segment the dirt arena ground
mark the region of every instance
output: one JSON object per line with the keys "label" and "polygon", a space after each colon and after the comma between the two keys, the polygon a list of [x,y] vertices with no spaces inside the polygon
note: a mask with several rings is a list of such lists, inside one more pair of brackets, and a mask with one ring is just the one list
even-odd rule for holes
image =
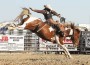
{"label": "dirt arena ground", "polygon": [[0,65],[90,65],[90,55],[82,55],[84,54],[80,55],[75,55],[77,54],[73,55],[75,54],[71,55],[75,58],[73,59],[68,59],[64,57],[66,56],[59,54],[61,55],[55,54],[44,54],[30,53],[0,53]]}

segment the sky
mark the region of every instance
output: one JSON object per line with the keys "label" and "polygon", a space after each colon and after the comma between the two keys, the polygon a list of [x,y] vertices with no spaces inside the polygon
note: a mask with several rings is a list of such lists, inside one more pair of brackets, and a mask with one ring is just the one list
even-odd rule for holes
{"label": "sky", "polygon": [[[49,5],[47,4],[51,5],[51,6],[53,9],[54,10],[58,13],[62,15],[61,16],[66,18],[66,21],[70,21],[75,23],[78,24],[90,24],[90,0],[0,0],[0,22],[14,20],[21,12],[23,7],[27,7],[27,8],[31,7],[35,9],[39,9],[42,10],[44,8],[43,5]],[[44,16],[41,14],[34,12],[30,11],[32,14],[32,16],[40,18],[43,20],[44,20]],[[54,19],[59,19],[56,17],[54,17]]]}

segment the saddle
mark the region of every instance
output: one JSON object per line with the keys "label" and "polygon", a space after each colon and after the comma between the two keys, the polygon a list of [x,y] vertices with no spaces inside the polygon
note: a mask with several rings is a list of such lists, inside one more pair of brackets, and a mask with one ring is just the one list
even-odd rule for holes
{"label": "saddle", "polygon": [[59,24],[52,24],[47,21],[44,23],[47,24],[53,28],[54,30],[55,28],[55,34],[58,35],[62,36],[63,38],[64,34],[59,27]]}

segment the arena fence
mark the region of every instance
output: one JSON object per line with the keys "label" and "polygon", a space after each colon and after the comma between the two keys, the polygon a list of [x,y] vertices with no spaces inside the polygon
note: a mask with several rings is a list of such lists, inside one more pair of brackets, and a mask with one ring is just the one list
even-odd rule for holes
{"label": "arena fence", "polygon": [[[61,47],[60,48],[58,44],[54,44],[51,42],[46,41],[40,38],[35,34],[31,32],[28,30],[6,30],[8,31],[4,31],[3,34],[0,35],[2,38],[0,39],[4,41],[0,41],[3,42],[0,46],[2,52],[3,51],[56,51],[54,52],[59,51],[63,51]],[[70,51],[77,51],[76,47],[75,49],[74,47],[71,40],[67,39],[64,40],[65,45],[69,50]],[[8,37],[8,40],[3,40],[5,37]],[[6,43],[6,45],[2,45],[5,44]]]}
{"label": "arena fence", "polygon": [[33,33],[32,33],[28,30],[9,30],[1,32],[0,37],[0,51],[37,51],[38,49],[38,39],[39,39],[37,35]]}
{"label": "arena fence", "polygon": [[[58,44],[53,44],[50,42],[44,40],[40,38],[35,34],[28,30],[9,30],[5,31],[0,31],[0,51],[27,51],[25,52],[30,51],[28,52],[33,51],[48,52],[46,51],[55,52],[59,52],[63,51],[61,47],[58,46]],[[78,48],[75,48],[73,45],[71,40],[69,39],[68,38],[63,41],[64,42],[66,47],[67,47],[69,51],[73,51],[76,52],[74,51],[86,52],[90,52],[90,31],[82,31],[81,33],[80,40],[80,44]]]}
{"label": "arena fence", "polygon": [[82,31],[80,37],[80,42],[79,49],[80,47],[80,52],[86,53],[90,52],[90,31]]}

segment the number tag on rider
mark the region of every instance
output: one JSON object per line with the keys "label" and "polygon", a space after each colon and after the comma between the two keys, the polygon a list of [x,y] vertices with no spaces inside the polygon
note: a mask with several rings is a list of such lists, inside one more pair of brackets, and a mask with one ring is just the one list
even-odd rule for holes
{"label": "number tag on rider", "polygon": [[49,14],[49,12],[46,13]]}

